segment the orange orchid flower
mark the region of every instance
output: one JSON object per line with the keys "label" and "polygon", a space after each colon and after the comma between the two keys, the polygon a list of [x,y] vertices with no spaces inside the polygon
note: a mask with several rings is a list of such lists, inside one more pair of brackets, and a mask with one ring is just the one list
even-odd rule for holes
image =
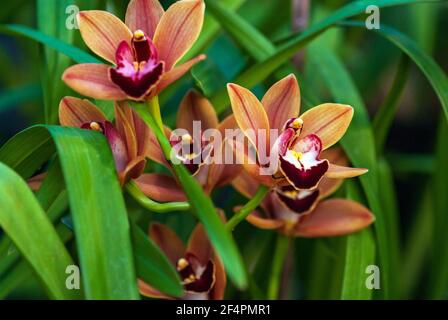
{"label": "orange orchid flower", "polygon": [[[330,178],[345,178],[357,176],[367,172],[367,169],[353,168],[332,164],[328,159],[324,158],[322,151],[327,149],[339,141],[346,131],[351,121],[353,114],[353,108],[347,105],[331,103],[322,104],[307,111],[299,117],[300,109],[300,91],[295,75],[289,75],[276,83],[268,90],[260,102],[255,95],[245,88],[232,83],[228,84],[228,91],[235,120],[238,125],[257,152],[257,158],[262,150],[272,157],[269,152],[275,152],[278,157],[278,163],[272,175],[261,175],[259,170],[263,167],[258,158],[251,163],[245,161],[245,169],[260,183],[268,186],[285,185],[290,185],[298,190],[315,189],[324,176]],[[275,142],[276,149],[272,148],[269,135],[271,129],[278,130],[279,134]],[[258,132],[259,128],[266,131],[266,139],[259,139],[257,135],[248,134],[248,132]]]}
{"label": "orange orchid flower", "polygon": [[81,11],[77,16],[79,26],[82,38],[90,49],[98,55],[114,65],[98,64],[78,64],[67,69],[62,76],[63,81],[70,87],[83,95],[97,99],[110,100],[124,100],[129,99],[139,101],[148,99],[156,95],[167,86],[181,77],[197,62],[205,59],[205,55],[200,55],[178,66],[175,65],[191,47],[199,35],[203,22],[205,6],[202,0],[185,0],[179,1],[170,6],[165,13],[158,0],[131,0],[127,9],[125,23],[111,13],[99,10]]}
{"label": "orange orchid flower", "polygon": [[[185,247],[181,239],[168,227],[159,223],[155,223],[150,226],[149,236],[160,248],[166,255],[176,268],[180,276],[185,289],[185,293],[182,299],[202,299],[219,300],[223,299],[226,285],[226,276],[223,264],[214,251],[201,224],[197,225],[192,233],[188,242],[187,247]],[[143,281],[139,279],[139,290],[142,295],[155,298],[168,299],[175,299],[160,292]]]}
{"label": "orange orchid flower", "polygon": [[88,100],[71,97],[66,97],[61,100],[59,107],[59,120],[61,125],[93,130],[100,132],[107,138],[113,154],[120,182],[123,186],[130,179],[134,179],[140,176],[143,172],[146,162],[146,155],[150,146],[150,134],[149,129],[126,102],[115,102],[115,125],[108,121],[106,117],[101,110]]}
{"label": "orange orchid flower", "polygon": [[[208,100],[197,92],[192,90],[187,93],[181,102],[177,117],[177,129],[183,129],[184,133],[177,141],[170,139],[172,144],[177,143],[186,144],[188,154],[176,155],[179,161],[183,163],[190,172],[198,181],[208,195],[214,188],[227,184],[237,176],[242,169],[241,165],[233,164],[224,164],[213,162],[208,163],[204,161],[210,153],[214,152],[210,143],[204,143],[202,133],[208,129],[217,129],[224,137],[224,130],[234,125],[231,118],[225,119],[220,124],[214,108]],[[145,195],[154,200],[162,202],[182,201],[186,201],[186,197],[182,189],[178,184],[176,180],[169,175],[157,173],[146,173],[137,178],[136,182]],[[155,136],[151,134],[151,146],[148,150],[147,157],[163,165],[171,170],[171,166],[165,158]],[[197,137],[194,133],[193,125],[196,120],[201,124],[201,131]],[[170,138],[172,132],[170,128],[165,127],[166,136]],[[214,147],[218,147],[224,148],[224,143],[220,142]]]}
{"label": "orange orchid flower", "polygon": [[[314,190],[298,190],[291,186],[278,186],[272,189],[264,199],[261,205],[261,211],[255,211],[246,218],[248,222],[261,229],[276,229],[288,236],[303,237],[326,237],[344,235],[358,231],[370,225],[375,219],[373,215],[367,208],[356,202],[345,199],[332,199],[324,200],[342,184],[343,179],[332,179],[324,177]],[[243,195],[250,198],[256,193],[259,183],[244,170],[233,182],[233,186]],[[323,156],[330,161],[339,165],[346,165],[348,161],[343,152],[340,148],[333,148],[323,152]]]}

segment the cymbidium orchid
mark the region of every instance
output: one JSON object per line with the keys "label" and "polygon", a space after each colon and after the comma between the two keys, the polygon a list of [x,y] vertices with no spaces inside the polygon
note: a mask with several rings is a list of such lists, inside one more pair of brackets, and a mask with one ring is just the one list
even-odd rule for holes
{"label": "cymbidium orchid", "polygon": [[67,69],[62,77],[66,84],[83,95],[98,99],[111,100],[124,100],[129,99],[139,101],[148,99],[156,95],[168,85],[181,77],[197,62],[204,59],[205,55],[200,55],[180,65],[176,65],[196,40],[202,27],[205,6],[202,0],[185,0],[179,1],[170,6],[165,13],[160,3],[156,0],[131,0],[127,9],[125,23],[112,14],[105,11],[93,10],[80,12],[77,17],[82,38],[90,49],[98,55],[114,65],[98,64],[78,64]]}
{"label": "cymbidium orchid", "polygon": [[[360,204],[351,200],[343,199],[324,199],[336,190],[344,180],[324,177],[314,190],[298,190],[291,186],[277,186],[270,191],[264,199],[260,209],[247,216],[246,220],[260,229],[276,229],[288,236],[305,237],[324,237],[344,235],[355,232],[368,226],[374,221],[374,216],[369,210]],[[234,187],[243,195],[251,199],[260,184],[244,170],[233,182]],[[330,161],[339,165],[346,165],[348,161],[340,148],[333,148],[323,152],[323,156]]]}
{"label": "cymbidium orchid", "polygon": [[150,146],[150,133],[148,128],[126,102],[115,102],[115,125],[108,121],[106,117],[101,110],[88,100],[71,97],[66,97],[61,100],[59,107],[59,120],[61,125],[75,127],[97,131],[101,133],[106,137],[111,148],[120,182],[122,185],[130,179],[134,179],[140,176],[143,172],[146,162],[146,155]]}
{"label": "cymbidium orchid", "polygon": [[[300,91],[295,75],[289,75],[276,83],[268,90],[260,102],[250,91],[236,84],[228,84],[228,91],[234,115],[236,122],[258,154],[251,164],[248,160],[250,155],[246,154],[245,168],[254,178],[264,185],[270,186],[289,185],[298,190],[315,189],[323,177],[334,178],[345,178],[352,177],[365,173],[366,169],[351,168],[334,164],[329,161],[322,152],[338,142],[347,129],[351,121],[353,113],[353,108],[347,105],[331,103],[322,104],[307,111],[299,117],[300,107]],[[272,130],[277,130],[278,139],[271,138]],[[268,162],[261,161],[261,153],[268,157]],[[263,173],[263,168],[270,166],[270,174]],[[260,138],[259,132],[266,133],[264,139]]]}
{"label": "cymbidium orchid", "polygon": [[[185,290],[183,299],[204,299],[219,300],[223,299],[226,285],[226,274],[222,262],[215,253],[211,245],[201,224],[198,224],[193,231],[186,247],[178,236],[167,226],[157,223],[153,223],[150,227],[149,236],[161,249],[176,268],[178,272]],[[142,295],[155,298],[170,299],[174,299],[174,297],[167,296],[143,281],[139,279],[139,288]]]}
{"label": "cymbidium orchid", "polygon": [[[200,183],[206,193],[210,193],[213,188],[229,183],[242,169],[241,165],[233,164],[224,164],[218,161],[206,161],[211,156],[215,154],[219,148],[224,148],[224,140],[216,141],[208,141],[203,134],[209,129],[217,131],[222,139],[224,131],[232,122],[227,119],[219,123],[215,110],[209,101],[196,91],[189,91],[182,100],[177,115],[177,130],[173,131],[165,126],[165,133],[174,147],[176,160],[184,164],[189,171]],[[186,201],[184,192],[175,179],[168,175],[157,173],[146,173],[139,177],[136,181],[141,190],[151,199],[164,202],[179,201]],[[148,149],[147,157],[165,166],[171,170],[171,165],[166,159],[154,135],[151,135],[151,148]],[[194,129],[194,121],[200,126],[200,131]],[[171,134],[177,131],[181,131],[179,135]],[[176,148],[177,144],[182,148]]]}

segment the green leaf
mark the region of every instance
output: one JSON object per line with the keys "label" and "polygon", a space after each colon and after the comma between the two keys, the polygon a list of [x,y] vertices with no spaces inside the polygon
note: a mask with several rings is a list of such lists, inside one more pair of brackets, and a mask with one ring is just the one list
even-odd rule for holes
{"label": "green leaf", "polygon": [[[219,217],[210,198],[205,195],[201,187],[194,177],[192,177],[185,167],[181,164],[173,164],[173,169],[190,203],[192,210],[203,224],[212,244],[221,258],[229,275],[238,287],[245,288],[247,284],[247,276],[241,256],[237,248],[236,244],[229,231],[228,232]],[[148,111],[148,107],[144,104],[132,103],[136,110],[149,127],[153,130],[166,157],[169,159],[171,150],[171,146],[168,140],[157,124],[153,117]]]}
{"label": "green leaf", "polygon": [[362,167],[370,169],[368,173],[360,177],[361,182],[368,201],[369,207],[376,217],[376,220],[374,225],[377,237],[379,255],[382,272],[383,284],[381,289],[387,298],[390,286],[394,286],[388,282],[392,280],[390,261],[390,244],[386,221],[378,196],[378,186],[376,162],[375,145],[373,135],[370,126],[367,111],[358,91],[346,69],[335,55],[331,51],[319,49],[315,47],[310,49],[308,57],[314,61],[313,65],[322,76],[322,80],[326,83],[336,102],[345,103],[350,104],[354,109],[354,116],[349,128],[340,143],[341,143],[350,160],[355,167]]}
{"label": "green leaf", "polygon": [[[342,300],[368,300],[372,298],[372,290],[366,287],[366,281],[368,274],[365,269],[370,265],[374,265],[375,259],[375,243],[370,229],[363,229],[365,230],[347,236],[346,243],[346,250],[344,272],[341,297]],[[357,202],[361,202],[362,198],[353,181],[347,181],[347,197]]]}
{"label": "green leaf", "polygon": [[0,193],[3,195],[0,204],[0,224],[5,231],[11,238],[27,260],[32,266],[34,270],[47,289],[51,297],[57,299],[74,299],[79,297],[79,292],[67,289],[65,284],[66,278],[66,267],[74,264],[71,258],[52,225],[24,180],[16,173],[5,165],[0,162]]}
{"label": "green leaf", "polygon": [[448,214],[447,216],[448,200],[447,194],[448,186],[448,150],[446,142],[448,137],[448,126],[446,122],[441,119],[439,128],[436,155],[437,153],[436,164],[436,169],[434,172],[432,189],[433,191],[434,213],[432,255],[432,261],[431,265],[429,293],[431,298],[436,299],[443,299],[447,297],[448,281],[448,248],[446,244],[446,231],[448,228]]}
{"label": "green leaf", "polygon": [[0,25],[0,33],[10,34],[23,36],[40,43],[50,48],[54,49],[70,58],[74,61],[78,63],[101,63],[101,61],[84,51],[67,43],[56,38],[45,34],[37,30],[21,25],[11,24],[6,25]]}
{"label": "green leaf", "polygon": [[372,124],[375,135],[376,146],[378,154],[382,153],[387,136],[388,133],[393,121],[395,114],[398,109],[400,98],[406,83],[409,72],[409,58],[406,56],[402,56],[398,66],[393,84],[385,100],[376,114]]}
{"label": "green leaf", "polygon": [[[83,285],[87,299],[139,299],[137,290],[128,221],[122,193],[118,182],[114,163],[108,143],[102,135],[92,131],[66,127],[52,126],[35,126],[23,131],[11,139],[0,151],[0,160],[4,154],[10,163],[15,163],[22,173],[31,174],[36,168],[32,161],[35,157],[41,162],[44,157],[33,152],[40,149],[47,151],[53,147],[52,139],[58,152],[65,181],[74,225],[83,278]],[[6,151],[14,150],[30,150],[25,155],[21,154],[15,158]],[[27,163],[26,167],[21,161]],[[39,144],[40,148],[34,146]]]}
{"label": "green leaf", "polygon": [[[240,85],[250,88],[256,85],[265,79],[283,64],[293,57],[298,51],[322,32],[347,18],[355,16],[365,12],[366,7],[372,4],[372,0],[362,0],[349,3],[336,11],[321,21],[311,26],[303,32],[298,35],[280,48],[273,54],[251,67],[243,73],[238,76],[234,81]],[[425,2],[430,2],[439,3],[442,1],[404,0],[377,0],[374,4],[380,8],[390,6],[394,6]],[[218,110],[222,110],[228,103],[227,91],[224,89],[212,96],[212,103]],[[246,42],[252,41],[252,39],[246,39]]]}
{"label": "green leaf", "polygon": [[152,242],[138,226],[131,224],[131,230],[135,255],[134,258],[137,271],[139,278],[162,292],[172,296],[181,297],[184,292],[178,273],[168,259],[159,248],[159,247]]}

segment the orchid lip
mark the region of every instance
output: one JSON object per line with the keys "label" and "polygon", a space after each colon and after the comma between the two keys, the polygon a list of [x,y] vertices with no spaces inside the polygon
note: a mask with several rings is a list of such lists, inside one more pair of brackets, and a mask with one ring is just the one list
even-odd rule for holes
{"label": "orchid lip", "polygon": [[138,100],[143,99],[158,82],[164,71],[164,61],[158,61],[157,49],[151,41],[142,30],[136,30],[130,44],[123,40],[119,45],[116,51],[116,68],[109,68],[109,74],[111,81],[120,87],[128,96]]}
{"label": "orchid lip", "polygon": [[187,251],[186,255],[178,260],[176,268],[181,278],[183,284],[186,291],[196,293],[200,293],[209,292],[213,286],[215,281],[215,268],[214,264],[212,260],[208,260],[206,264],[201,263],[197,257],[193,254]]}
{"label": "orchid lip", "polygon": [[276,193],[280,202],[295,213],[302,215],[310,211],[316,204],[318,200],[319,194],[319,189],[311,190],[297,190],[291,186],[287,186],[277,189]]}

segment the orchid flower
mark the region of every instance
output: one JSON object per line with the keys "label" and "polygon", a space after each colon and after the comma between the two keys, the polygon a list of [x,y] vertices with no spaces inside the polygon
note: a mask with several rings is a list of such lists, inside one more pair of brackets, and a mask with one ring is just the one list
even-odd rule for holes
{"label": "orchid flower", "polygon": [[[223,299],[226,285],[226,274],[222,262],[215,253],[211,245],[201,224],[196,226],[191,235],[186,248],[179,237],[167,226],[157,223],[153,223],[150,227],[149,236],[161,249],[176,268],[182,281],[185,292],[183,299],[219,300]],[[167,296],[139,279],[139,288],[142,295],[155,298],[170,299],[174,299],[174,297]]]}
{"label": "orchid flower", "polygon": [[[202,133],[208,129],[217,129],[223,135],[224,130],[233,124],[230,117],[218,124],[218,118],[214,108],[208,100],[196,91],[189,91],[182,100],[178,111],[176,124],[178,129],[183,129],[184,134],[176,139],[170,138],[171,144],[179,143],[188,145],[189,154],[175,154],[178,158],[179,162],[183,163],[189,171],[198,181],[202,186],[205,192],[209,194],[214,188],[227,184],[241,171],[242,166],[234,164],[224,164],[212,162],[208,163],[205,160],[210,153],[214,152],[209,143],[204,143]],[[182,189],[178,184],[176,180],[169,175],[157,173],[148,173],[140,176],[136,181],[141,190],[151,199],[162,202],[185,201],[186,197]],[[148,149],[147,156],[154,161],[163,165],[171,170],[171,166],[165,158],[161,149],[154,135],[151,135],[151,147]],[[201,131],[197,137],[193,132],[193,124],[196,120],[201,126]],[[167,137],[170,137],[172,132],[170,128],[165,127],[165,133]],[[219,142],[218,147],[224,148],[224,143]]]}
{"label": "orchid flower", "polygon": [[[298,190],[291,186],[277,186],[270,191],[261,204],[261,211],[256,211],[247,216],[247,221],[257,227],[263,229],[276,229],[288,236],[303,237],[326,237],[343,235],[355,232],[364,228],[371,224],[375,218],[369,210],[360,204],[351,200],[343,199],[332,199],[324,200],[341,185],[344,179],[332,179],[324,177],[314,190]],[[233,182],[233,186],[243,195],[251,199],[260,184],[248,172],[244,171]],[[330,161],[339,165],[345,165],[349,162],[340,148],[333,148],[323,152],[323,156]]]}
{"label": "orchid flower", "polygon": [[195,63],[204,59],[205,55],[200,55],[180,65],[176,65],[197,39],[202,27],[205,6],[202,0],[185,0],[179,1],[170,6],[165,13],[158,0],[131,0],[127,9],[125,23],[111,13],[99,10],[81,11],[77,16],[81,35],[87,46],[95,53],[113,65],[87,63],[74,65],[66,70],[61,78],[70,87],[83,95],[97,99],[110,100],[129,100],[143,101],[156,95],[171,83],[183,76]]}
{"label": "orchid flower", "polygon": [[103,134],[106,138],[111,148],[120,182],[123,186],[130,179],[134,179],[140,176],[143,172],[146,162],[146,155],[150,146],[150,134],[149,129],[126,102],[115,102],[115,125],[108,121],[106,117],[101,110],[88,100],[71,97],[66,97],[61,100],[59,107],[59,120],[61,125],[75,127],[97,131]]}
{"label": "orchid flower", "polygon": [[[315,189],[323,177],[334,178],[345,178],[357,176],[366,172],[366,169],[352,168],[333,164],[323,156],[322,152],[338,142],[347,130],[353,115],[353,108],[347,105],[331,103],[322,104],[310,109],[298,117],[300,110],[300,91],[295,75],[289,75],[276,83],[268,90],[260,102],[249,90],[236,84],[228,83],[228,91],[235,120],[238,125],[257,152],[257,158],[261,152],[266,152],[273,151],[278,159],[278,163],[272,175],[261,175],[259,170],[263,167],[258,157],[252,164],[245,160],[245,169],[256,179],[261,183],[268,186],[289,185],[298,190]],[[271,148],[271,142],[269,138],[270,129],[278,130],[279,135],[274,144],[275,148]],[[260,128],[266,130],[266,138],[262,139],[247,132],[259,132]]]}

